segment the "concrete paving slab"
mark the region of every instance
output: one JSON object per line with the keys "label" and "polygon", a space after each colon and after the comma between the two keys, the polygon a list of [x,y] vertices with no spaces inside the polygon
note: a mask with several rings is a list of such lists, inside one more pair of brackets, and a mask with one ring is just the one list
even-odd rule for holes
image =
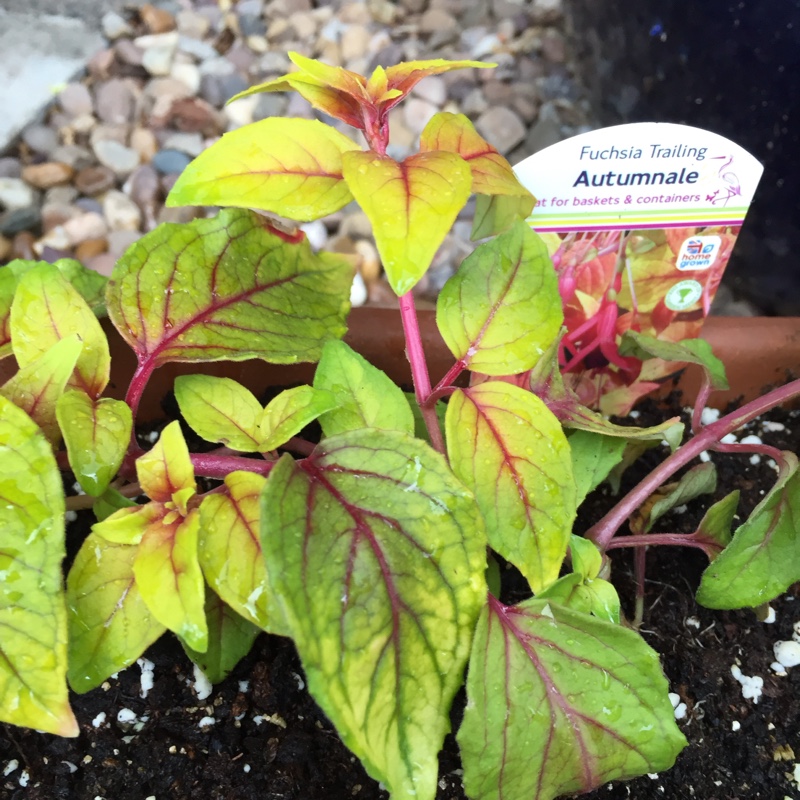
{"label": "concrete paving slab", "polygon": [[103,46],[103,38],[97,29],[89,28],[81,18],[58,15],[38,15],[0,9],[0,125],[0,153],[4,150],[26,125],[35,119],[52,99],[59,88],[82,70],[90,56]]}

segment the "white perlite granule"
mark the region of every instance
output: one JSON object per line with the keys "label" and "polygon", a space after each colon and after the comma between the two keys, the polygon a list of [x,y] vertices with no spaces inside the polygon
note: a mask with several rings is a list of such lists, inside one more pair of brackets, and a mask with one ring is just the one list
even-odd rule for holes
{"label": "white perlite granule", "polygon": [[738,665],[731,666],[731,673],[735,679],[739,682],[742,688],[742,694],[745,699],[751,699],[757,704],[761,696],[763,688],[763,678],[759,676],[745,676]]}

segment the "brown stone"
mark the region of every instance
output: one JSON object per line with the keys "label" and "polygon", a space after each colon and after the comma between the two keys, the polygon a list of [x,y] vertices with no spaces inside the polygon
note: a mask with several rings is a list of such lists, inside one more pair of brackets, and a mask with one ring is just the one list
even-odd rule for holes
{"label": "brown stone", "polygon": [[13,247],[13,242],[1,235],[0,236],[0,262],[4,261],[8,258],[12,251]]}
{"label": "brown stone", "polygon": [[29,260],[38,260],[34,251],[35,237],[30,231],[23,231],[15,235],[12,244],[12,253],[13,257]]}
{"label": "brown stone", "polygon": [[28,184],[40,189],[45,189],[64,184],[69,182],[74,173],[73,168],[66,164],[59,162],[46,162],[41,164],[30,165],[23,168],[22,177]]}
{"label": "brown stone", "polygon": [[157,8],[151,4],[147,3],[140,8],[139,12],[142,20],[150,33],[158,34],[168,32],[176,28],[176,22],[173,16],[167,11],[163,9]]}
{"label": "brown stone", "polygon": [[105,276],[110,276],[116,262],[116,258],[112,253],[105,252],[88,259],[85,266]]}
{"label": "brown stone", "polygon": [[116,177],[114,173],[110,168],[103,166],[92,166],[80,170],[75,177],[74,185],[83,194],[89,196],[96,196],[114,187],[116,181]]}
{"label": "brown stone", "polygon": [[221,134],[225,127],[224,118],[213,106],[199,98],[182,98],[173,102],[168,115],[168,123],[179,131],[188,132],[198,132],[206,136],[212,136]]}
{"label": "brown stone", "polygon": [[108,241],[104,238],[87,239],[78,245],[75,250],[75,255],[78,260],[85,264],[87,261],[108,251]]}

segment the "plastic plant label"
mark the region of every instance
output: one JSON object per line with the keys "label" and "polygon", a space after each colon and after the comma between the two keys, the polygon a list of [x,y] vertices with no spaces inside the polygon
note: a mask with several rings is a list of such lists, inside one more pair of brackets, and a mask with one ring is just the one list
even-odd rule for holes
{"label": "plastic plant label", "polygon": [[630,330],[671,342],[698,337],[764,168],[754,157],[733,142],[708,131],[671,123],[636,123],[594,131],[565,140],[527,158],[514,168],[518,178],[538,199],[527,222],[544,237],[558,274],[567,330],[560,353],[561,364],[582,401],[608,412],[624,412],[658,380],[673,371],[677,364],[654,358],[645,364],[618,354],[619,336]]}

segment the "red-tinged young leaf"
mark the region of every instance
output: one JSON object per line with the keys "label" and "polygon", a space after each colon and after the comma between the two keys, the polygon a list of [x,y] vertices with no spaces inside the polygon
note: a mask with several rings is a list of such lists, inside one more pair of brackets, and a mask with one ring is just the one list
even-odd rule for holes
{"label": "red-tinged young leaf", "polygon": [[[153,502],[166,503],[175,500],[174,494],[187,489],[196,490],[193,468],[186,443],[182,435],[179,422],[175,421],[163,428],[159,439],[151,450],[136,460],[137,476],[143,491]],[[179,508],[181,514],[186,515],[186,508]]]}
{"label": "red-tinged young leaf", "polygon": [[443,59],[428,60],[405,62],[386,68],[388,87],[400,91],[405,97],[417,83],[426,77],[460,69],[471,68],[494,68],[497,64],[470,60],[450,61]]}
{"label": "red-tinged young leaf", "polygon": [[314,59],[306,57],[296,52],[289,52],[289,57],[302,73],[313,78],[321,83],[346,94],[359,102],[367,100],[366,86],[367,82],[362,75],[343,68],[329,65]]}
{"label": "red-tinged young leaf", "polygon": [[113,323],[136,353],[143,371],[170,361],[201,361],[262,359],[276,363],[318,360],[324,341],[344,335],[353,267],[337,256],[314,256],[306,239],[294,244],[271,232],[266,220],[251,212],[226,209],[213,219],[197,220],[186,225],[165,224],[138,240],[117,264],[108,291],[108,310]]}
{"label": "red-tinged young leaf", "polygon": [[56,415],[67,449],[70,465],[82,489],[88,494],[97,497],[103,494],[117,473],[129,445],[132,427],[132,412],[125,402],[108,398],[94,400],[83,392],[72,390],[62,395],[57,402]]}
{"label": "red-tinged young leaf", "polygon": [[163,503],[151,502],[143,505],[133,504],[123,505],[114,512],[92,527],[93,533],[112,543],[127,545],[138,545],[149,525],[162,519],[167,514]]}
{"label": "red-tinged young leaf", "polygon": [[450,351],[468,369],[490,375],[507,375],[523,372],[533,367],[558,336],[563,319],[556,275],[543,242],[525,223],[519,222],[511,230],[480,246],[462,263],[459,269],[445,284],[437,301],[437,325]]}
{"label": "red-tinged young leaf", "polygon": [[468,164],[456,154],[438,151],[413,155],[400,162],[373,152],[348,152],[343,155],[344,176],[351,191],[372,224],[376,242],[388,280],[396,294],[401,295],[411,290],[428,269],[435,254],[470,194],[471,176]]}
{"label": "red-tinged young leaf", "polygon": [[259,629],[236,613],[219,598],[214,592],[209,590],[206,594],[205,612],[209,635],[208,648],[204,653],[196,652],[182,641],[183,648],[189,657],[202,671],[211,683],[218,683],[225,679],[243,657],[247,655],[259,633]]}
{"label": "red-tinged young leaf", "polygon": [[249,390],[232,379],[198,374],[176,377],[174,388],[176,398],[182,414],[189,426],[200,436],[210,442],[218,442],[240,452],[257,452],[261,450],[259,428],[263,414],[263,406]]}
{"label": "red-tinged young leaf", "polygon": [[532,210],[533,202],[529,197],[513,195],[483,195],[479,194],[476,198],[476,204],[471,235],[471,239],[475,241],[504,232],[511,228],[515,222],[527,219]]}
{"label": "red-tinged young leaf", "polygon": [[68,386],[85,392],[93,398],[100,395],[108,382],[110,366],[110,356],[106,337],[95,315],[86,302],[55,266],[42,262],[25,272],[18,284],[10,312],[10,330],[15,357],[21,369],[28,366],[45,354],[56,343],[77,334],[83,346],[75,367],[75,374],[70,377]]}
{"label": "red-tinged young leaf", "polygon": [[383,372],[375,367],[341,340],[333,340],[325,344],[322,356],[315,372],[314,386],[332,393],[336,400],[336,407],[321,417],[320,422],[324,434],[328,436],[368,427],[378,428],[414,434],[415,426],[412,410],[405,396],[396,384]]}
{"label": "red-tinged young leaf", "polygon": [[657,654],[635,632],[545,600],[534,599],[507,608],[491,597],[476,630],[467,680],[468,700],[463,722],[457,736],[462,755],[465,791],[472,800],[549,800],[565,794],[584,793],[607,782],[669,769],[686,742],[677,726]]}
{"label": "red-tinged young leaf", "polygon": [[697,594],[697,601],[708,608],[727,609],[757,606],[770,601],[800,579],[800,474],[797,456],[785,450],[780,476],[775,485],[753,511],[748,519],[735,532],[731,542],[704,572]]}
{"label": "red-tinged young leaf", "polygon": [[447,450],[453,472],[473,492],[485,521],[490,546],[519,569],[537,593],[556,580],[566,551],[576,513],[576,493],[569,445],[558,421],[538,397],[506,382],[490,381],[452,394],[446,413]]}
{"label": "red-tinged young leaf", "polygon": [[55,343],[48,351],[21,369],[0,388],[0,395],[8,399],[28,414],[41,429],[51,444],[56,445],[60,439],[60,431],[56,417],[56,410],[58,399],[62,394],[80,356],[82,345],[76,334]]}
{"label": "red-tinged young leaf", "polygon": [[260,540],[260,515],[259,500],[266,478],[247,471],[236,471],[225,477],[225,492],[206,495],[200,506],[200,528],[198,546],[198,554],[201,567],[207,581],[213,590],[240,615],[263,629],[274,631],[270,613],[271,593]]}
{"label": "red-tinged young leaf", "polygon": [[242,207],[263,210],[299,221],[311,221],[335,212],[353,199],[342,175],[342,153],[351,150],[359,150],[359,146],[349,138],[324,123],[314,120],[272,117],[245,126],[225,134],[220,140],[204,151],[183,171],[168,197],[167,205],[209,205]]}
{"label": "red-tinged young leaf", "polygon": [[307,425],[337,406],[336,398],[332,393],[326,390],[304,385],[285,390],[271,400],[264,410],[260,428],[260,449],[264,451],[274,450],[302,431]]}
{"label": "red-tinged young leaf", "polygon": [[111,675],[135,662],[149,646],[167,630],[153,616],[142,598],[133,573],[133,564],[137,550],[136,546],[113,544],[93,532],[86,539],[77,555],[67,578],[67,604],[69,612],[69,684],[75,692],[84,693],[100,685]]}
{"label": "red-tinged young leaf", "polygon": [[535,200],[532,194],[520,183],[507,160],[490,144],[479,135],[466,115],[441,112],[432,117],[420,136],[420,152],[424,152],[440,150],[458,153],[468,164],[472,173],[472,192],[476,194],[513,196],[525,200],[519,207],[528,209],[522,216],[527,217],[532,210]]}
{"label": "red-tinged young leaf", "polygon": [[422,442],[400,433],[370,429],[351,432],[325,440],[310,458],[297,463],[285,455],[270,474],[262,497],[262,539],[269,577],[302,660],[311,693],[336,726],[345,744],[361,759],[369,773],[386,785],[394,798],[432,800],[436,792],[439,750],[449,726],[448,708],[461,681],[475,622],[485,596],[485,539],[480,516],[471,494],[453,477],[443,458]]}
{"label": "red-tinged young leaf", "polygon": [[66,680],[67,664],[67,612],[62,584],[62,561],[65,555],[64,498],[60,474],[50,446],[32,420],[9,400],[0,397],[0,595],[0,721],[70,737],[78,736],[78,726],[69,705]]}
{"label": "red-tinged young leaf", "polygon": [[197,548],[199,513],[195,508],[185,518],[168,515],[149,524],[138,546],[133,565],[133,572],[142,597],[153,615],[159,622],[175,633],[193,650],[204,652],[208,644],[208,633],[204,609],[204,582],[198,559]]}

